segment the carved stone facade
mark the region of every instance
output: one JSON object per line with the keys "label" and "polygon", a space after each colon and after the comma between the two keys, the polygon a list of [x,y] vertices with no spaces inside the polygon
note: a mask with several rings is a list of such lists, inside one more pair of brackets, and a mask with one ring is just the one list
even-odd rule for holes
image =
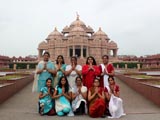
{"label": "carved stone facade", "polygon": [[[80,63],[80,64],[84,64],[86,62],[86,58],[89,56],[94,56],[98,64],[99,63],[101,62],[101,56],[105,54],[107,54],[110,56],[110,60],[113,61],[113,60],[117,60],[117,53],[118,49],[117,45],[114,41],[110,41],[110,40],[106,33],[101,30],[101,28],[96,32],[94,32],[92,28],[89,26],[87,27],[79,18],[79,16],[77,16],[76,20],[71,23],[70,26],[66,26],[60,33],[55,27],[55,30],[49,34],[45,41],[43,41],[39,44],[38,49],[38,58],[39,60],[42,59],[42,55],[44,51],[48,51],[51,55],[51,59],[52,61],[56,60],[57,56],[59,55],[63,55],[66,63],[69,63],[70,57],[73,56],[77,56]],[[111,53],[112,51],[113,55],[111,57]]]}

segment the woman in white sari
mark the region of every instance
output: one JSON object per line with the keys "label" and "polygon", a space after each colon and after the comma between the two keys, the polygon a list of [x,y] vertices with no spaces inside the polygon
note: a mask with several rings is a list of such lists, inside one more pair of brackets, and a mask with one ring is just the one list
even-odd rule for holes
{"label": "woman in white sari", "polygon": [[67,77],[70,87],[73,88],[74,84],[75,86],[75,81],[76,77],[81,75],[82,67],[82,66],[77,64],[77,57],[73,56],[71,58],[71,64],[66,66],[65,73],[65,74]]}
{"label": "woman in white sari", "polygon": [[87,87],[83,86],[82,83],[82,78],[78,76],[77,78],[76,76],[76,81],[75,79],[76,84],[73,88],[72,93],[72,108],[75,115],[87,114],[88,110],[87,109],[87,101],[86,103],[87,95]]}
{"label": "woman in white sari", "polygon": [[125,115],[124,113],[123,106],[123,102],[121,98],[119,98],[119,93],[120,89],[119,91],[119,86],[115,84],[114,77],[109,76],[111,77],[108,78],[109,86],[106,86],[105,89],[105,93],[106,97],[109,102],[109,106],[108,108],[111,115],[112,116],[108,118],[119,118],[124,115]]}

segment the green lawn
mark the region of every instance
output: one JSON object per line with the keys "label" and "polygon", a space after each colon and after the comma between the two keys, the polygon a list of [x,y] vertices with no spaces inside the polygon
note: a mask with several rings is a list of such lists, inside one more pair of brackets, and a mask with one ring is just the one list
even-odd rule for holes
{"label": "green lawn", "polygon": [[19,78],[24,77],[21,75],[8,75],[6,76],[0,77],[0,80],[9,80]]}
{"label": "green lawn", "polygon": [[148,78],[146,79],[151,78],[155,78],[153,76],[143,75],[131,75],[131,77],[138,78],[143,78],[145,79]]}

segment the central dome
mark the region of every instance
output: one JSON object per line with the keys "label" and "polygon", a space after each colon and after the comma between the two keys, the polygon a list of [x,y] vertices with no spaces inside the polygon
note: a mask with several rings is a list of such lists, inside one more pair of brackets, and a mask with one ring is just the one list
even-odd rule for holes
{"label": "central dome", "polygon": [[78,15],[77,14],[77,19],[76,20],[72,22],[70,26],[85,26],[84,22],[83,22],[80,20]]}

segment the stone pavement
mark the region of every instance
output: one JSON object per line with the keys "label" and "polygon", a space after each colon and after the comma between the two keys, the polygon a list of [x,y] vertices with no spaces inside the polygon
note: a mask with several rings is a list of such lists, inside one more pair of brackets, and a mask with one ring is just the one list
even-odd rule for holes
{"label": "stone pavement", "polygon": [[[0,120],[54,120],[64,120],[62,119],[69,120],[76,120],[86,119],[88,120],[93,119],[86,115],[70,117],[46,116],[40,116],[37,112],[37,106],[38,94],[33,93],[31,92],[32,84],[32,83],[30,84],[22,90],[16,94],[8,100],[2,104],[0,106]],[[118,120],[160,120],[160,108],[151,102],[146,99],[142,96],[131,89],[125,84],[119,80],[117,78],[117,82],[120,86],[121,92],[121,98],[123,99],[124,105],[124,109],[126,114],[127,115],[122,117]],[[98,118],[101,119],[109,119],[107,118]]]}

